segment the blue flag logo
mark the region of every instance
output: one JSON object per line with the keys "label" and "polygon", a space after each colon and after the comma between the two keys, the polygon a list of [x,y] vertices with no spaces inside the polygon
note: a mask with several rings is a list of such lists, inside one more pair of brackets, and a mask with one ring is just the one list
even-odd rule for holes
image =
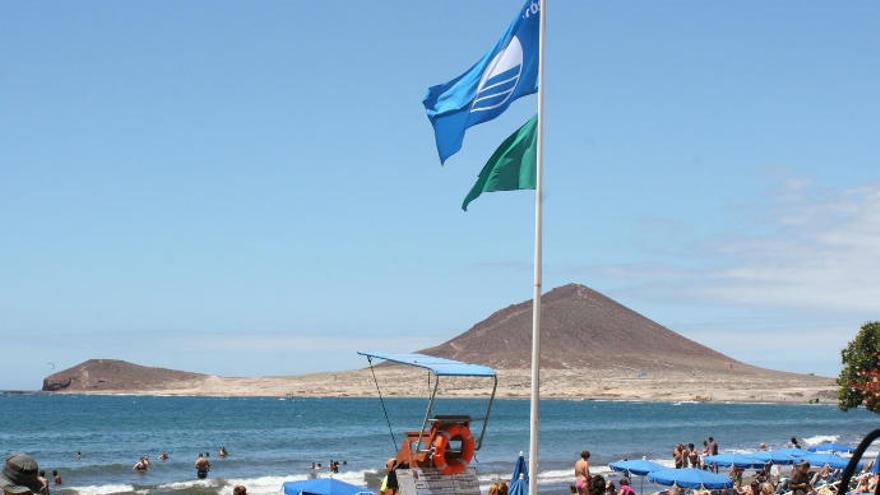
{"label": "blue flag logo", "polygon": [[516,98],[537,92],[538,79],[540,10],[538,0],[527,0],[524,7],[492,49],[463,74],[449,82],[431,87],[423,102],[428,116],[434,128],[436,142],[441,162],[460,150],[467,128],[493,119],[502,113]]}

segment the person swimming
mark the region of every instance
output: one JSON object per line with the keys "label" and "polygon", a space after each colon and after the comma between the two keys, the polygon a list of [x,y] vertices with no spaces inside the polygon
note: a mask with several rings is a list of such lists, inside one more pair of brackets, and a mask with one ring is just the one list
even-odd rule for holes
{"label": "person swimming", "polygon": [[133,464],[132,470],[137,472],[144,473],[148,470],[149,466],[148,462],[145,462],[144,458],[142,456],[137,462],[134,466]]}
{"label": "person swimming", "polygon": [[224,458],[227,456],[228,456],[228,452],[225,447],[226,446],[221,446],[218,453],[219,457]]}

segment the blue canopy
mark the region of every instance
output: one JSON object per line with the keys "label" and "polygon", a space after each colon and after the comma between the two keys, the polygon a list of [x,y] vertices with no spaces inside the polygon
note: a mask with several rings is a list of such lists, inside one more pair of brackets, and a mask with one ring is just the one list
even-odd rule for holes
{"label": "blue canopy", "polygon": [[714,489],[729,488],[733,486],[733,481],[725,476],[694,468],[672,469],[668,468],[656,471],[653,471],[648,474],[648,480],[663,485],[694,489],[700,488],[709,489]]}
{"label": "blue canopy", "polygon": [[786,449],[781,449],[773,451],[774,452],[790,455],[794,457],[801,457],[809,452],[803,450],[799,448],[784,448]]}
{"label": "blue canopy", "polygon": [[529,477],[528,468],[523,456],[520,454],[514,469],[508,491],[508,495],[528,495],[529,491]]}
{"label": "blue canopy", "polygon": [[735,466],[741,468],[763,468],[767,461],[756,458],[750,455],[736,454],[719,454],[721,455],[708,456],[704,457],[703,462],[704,464],[712,466]]}
{"label": "blue canopy", "polygon": [[880,456],[873,461],[873,462],[870,469],[870,472],[876,475],[880,475]]}
{"label": "blue canopy", "polygon": [[483,377],[495,377],[496,373],[494,369],[485,366],[463,363],[458,361],[415,353],[401,353],[403,354],[364,352],[358,351],[358,354],[371,358],[375,358],[406,365],[419,367],[430,370],[437,376],[460,376]]}
{"label": "blue canopy", "polygon": [[650,472],[665,469],[666,467],[657,463],[644,459],[627,460],[625,459],[608,464],[610,468],[615,471],[629,473],[642,476],[646,475]]}
{"label": "blue canopy", "polygon": [[749,454],[750,456],[772,464],[787,465],[794,464],[799,461],[800,457],[808,453],[799,449],[790,448],[771,451],[762,451]]}
{"label": "blue canopy", "polygon": [[811,446],[807,450],[810,452],[839,452],[852,453],[854,449],[847,445],[838,443],[830,442],[826,442]]}
{"label": "blue canopy", "polygon": [[367,488],[354,485],[332,478],[320,478],[300,481],[288,482],[283,483],[283,491],[284,495],[356,495],[361,493],[368,494],[372,494]]}
{"label": "blue canopy", "polygon": [[[813,453],[809,453],[801,457],[802,460],[806,460],[812,467],[820,467],[827,465],[835,469],[844,469],[848,464],[850,459],[831,454]],[[861,469],[862,464],[860,461],[857,465],[857,469]]]}

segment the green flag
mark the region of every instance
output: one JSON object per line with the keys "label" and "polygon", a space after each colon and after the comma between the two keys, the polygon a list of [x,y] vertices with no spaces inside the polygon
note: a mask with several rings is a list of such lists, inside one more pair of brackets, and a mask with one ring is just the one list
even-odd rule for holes
{"label": "green flag", "polygon": [[484,192],[505,191],[535,188],[536,163],[537,159],[537,114],[503,142],[490,158],[480,173],[476,182],[462,204],[462,209],[467,211],[467,205]]}

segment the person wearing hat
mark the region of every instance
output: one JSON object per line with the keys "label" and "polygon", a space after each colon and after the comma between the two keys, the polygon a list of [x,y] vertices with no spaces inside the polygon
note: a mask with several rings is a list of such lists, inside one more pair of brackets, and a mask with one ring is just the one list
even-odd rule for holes
{"label": "person wearing hat", "polygon": [[5,461],[0,477],[0,488],[2,488],[5,494],[39,494],[44,487],[38,476],[39,468],[37,463],[34,458],[26,454],[16,453],[8,456]]}

